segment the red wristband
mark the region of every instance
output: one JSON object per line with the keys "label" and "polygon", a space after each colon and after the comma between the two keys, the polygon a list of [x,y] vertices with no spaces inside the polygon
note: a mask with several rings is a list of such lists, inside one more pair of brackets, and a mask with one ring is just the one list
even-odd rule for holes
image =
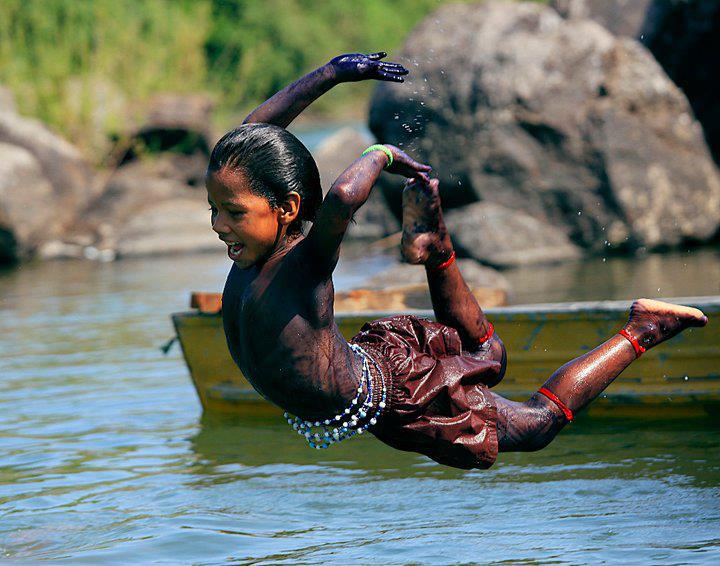
{"label": "red wristband", "polygon": [[493,336],[495,331],[494,327],[491,322],[490,324],[488,321],[489,327],[489,328],[485,335],[479,339],[479,343],[482,344],[489,340]]}
{"label": "red wristband", "polygon": [[636,353],[636,359],[640,357],[647,349],[639,344],[638,340],[627,331],[623,327],[623,329],[619,331],[619,334],[629,340],[633,347]]}
{"label": "red wristband", "polygon": [[545,396],[556,404],[562,411],[569,422],[572,422],[574,418],[573,412],[552,392],[544,387],[542,387],[537,391],[541,394]]}
{"label": "red wristband", "polygon": [[452,251],[451,255],[450,256],[446,261],[435,267],[431,268],[431,269],[440,271],[448,268],[455,261],[456,257],[455,251]]}

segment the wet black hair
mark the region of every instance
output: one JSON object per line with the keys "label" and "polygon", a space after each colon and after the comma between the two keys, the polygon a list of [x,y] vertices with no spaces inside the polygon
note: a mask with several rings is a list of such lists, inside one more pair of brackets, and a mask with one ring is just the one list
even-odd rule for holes
{"label": "wet black hair", "polygon": [[283,128],[265,123],[243,124],[224,135],[213,148],[208,167],[208,174],[227,168],[242,171],[248,178],[251,191],[258,196],[266,198],[272,208],[278,207],[290,191],[295,191],[302,197],[298,217],[288,228],[288,234],[294,235],[301,233],[303,221],[313,221],[323,199],[318,168],[308,149],[292,134]]}

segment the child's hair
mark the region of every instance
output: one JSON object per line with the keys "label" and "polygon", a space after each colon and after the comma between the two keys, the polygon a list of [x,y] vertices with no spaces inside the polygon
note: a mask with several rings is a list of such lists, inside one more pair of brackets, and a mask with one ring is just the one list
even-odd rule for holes
{"label": "child's hair", "polygon": [[305,146],[293,135],[282,127],[262,123],[253,123],[240,126],[224,135],[215,146],[210,157],[208,172],[216,172],[225,168],[238,169],[245,173],[248,179],[253,193],[267,199],[271,207],[275,208],[283,202],[285,196],[292,190],[302,196],[298,217],[288,228],[288,234],[294,235],[302,233],[302,221],[313,221],[323,199],[318,168],[312,156]]}

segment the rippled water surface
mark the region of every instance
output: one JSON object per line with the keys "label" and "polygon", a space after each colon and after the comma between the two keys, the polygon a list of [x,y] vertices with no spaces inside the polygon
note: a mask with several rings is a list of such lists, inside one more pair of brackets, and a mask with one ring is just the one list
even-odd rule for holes
{"label": "rippled water surface", "polygon": [[[397,452],[367,437],[319,453],[306,448],[279,417],[204,418],[178,349],[163,357],[158,347],[173,334],[168,314],[185,309],[190,289],[218,290],[228,267],[223,257],[205,256],[130,261],[104,265],[70,262],[29,265],[0,275],[0,551],[4,557],[23,562],[51,558],[73,563],[245,563],[525,563],[720,563],[720,444],[717,425],[709,421],[579,420],[542,453],[506,455],[489,471],[464,472],[441,467],[420,456]],[[631,297],[665,286],[664,295],[717,294],[719,263],[714,251],[602,266],[599,260],[582,265],[512,273],[515,301]],[[342,262],[336,284],[341,289],[388,265],[387,256]],[[594,292],[588,285],[599,278]]]}

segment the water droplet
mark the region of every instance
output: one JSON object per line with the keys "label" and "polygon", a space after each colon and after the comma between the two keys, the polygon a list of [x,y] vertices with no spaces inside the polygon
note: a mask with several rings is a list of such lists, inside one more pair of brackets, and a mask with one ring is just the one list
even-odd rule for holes
{"label": "water droplet", "polygon": [[606,262],[606,258],[604,256],[602,259],[603,264],[604,263]]}

